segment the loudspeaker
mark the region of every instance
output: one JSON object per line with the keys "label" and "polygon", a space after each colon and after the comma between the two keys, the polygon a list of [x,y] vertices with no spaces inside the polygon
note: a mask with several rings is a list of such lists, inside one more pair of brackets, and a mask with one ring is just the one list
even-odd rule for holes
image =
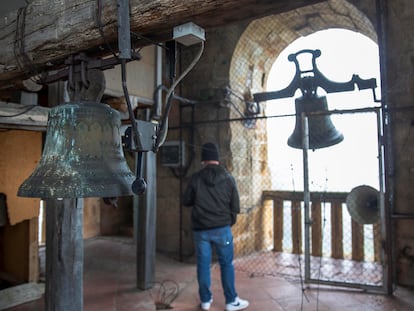
{"label": "loudspeaker", "polygon": [[353,220],[361,224],[373,224],[377,223],[380,219],[379,196],[379,191],[372,187],[365,185],[354,187],[351,191],[347,196],[346,201],[347,209]]}

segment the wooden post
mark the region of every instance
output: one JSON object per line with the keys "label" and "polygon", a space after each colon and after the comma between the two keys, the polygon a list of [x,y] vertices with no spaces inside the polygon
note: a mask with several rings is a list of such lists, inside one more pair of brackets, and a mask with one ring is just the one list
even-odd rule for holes
{"label": "wooden post", "polygon": [[374,243],[374,261],[377,262],[382,262],[382,255],[381,257],[382,249],[382,243],[381,224],[379,223],[373,225]]}
{"label": "wooden post", "polygon": [[293,248],[291,253],[298,254],[302,253],[302,228],[301,201],[299,200],[292,200],[292,245]]}
{"label": "wooden post", "polygon": [[316,257],[322,256],[322,232],[321,211],[321,202],[316,200],[312,202],[311,209],[311,214],[312,224],[311,228],[312,236],[311,234],[312,244],[312,250],[311,252],[312,256],[318,256]]}
{"label": "wooden post", "polygon": [[39,253],[38,232],[39,228],[38,223],[38,217],[29,220],[29,230],[28,234],[29,248],[28,280],[30,282],[38,282],[39,278]]}
{"label": "wooden post", "polygon": [[364,259],[364,236],[363,231],[364,227],[358,223],[353,220],[352,221],[352,260],[361,261],[365,260]]}
{"label": "wooden post", "polygon": [[339,259],[343,259],[343,235],[342,206],[342,202],[337,200],[333,200],[331,204],[331,225],[332,229],[331,233],[332,255],[333,258]]}
{"label": "wooden post", "polygon": [[45,299],[45,311],[57,311],[61,310],[70,311],[83,311],[83,236],[82,231],[83,223],[82,219],[83,215],[83,199],[65,199],[61,200],[49,199],[46,202],[46,276]]}
{"label": "wooden post", "polygon": [[273,206],[273,242],[274,246],[273,251],[278,252],[282,252],[283,250],[283,235],[284,231],[283,224],[284,224],[283,219],[283,200],[276,197],[273,201],[274,205]]}
{"label": "wooden post", "polygon": [[[45,201],[46,235],[46,264],[45,311],[56,311],[60,310],[71,311],[83,311],[83,199],[72,198],[60,200],[54,199],[49,199]],[[49,103],[56,105],[64,101],[64,82],[58,82],[49,86]]]}

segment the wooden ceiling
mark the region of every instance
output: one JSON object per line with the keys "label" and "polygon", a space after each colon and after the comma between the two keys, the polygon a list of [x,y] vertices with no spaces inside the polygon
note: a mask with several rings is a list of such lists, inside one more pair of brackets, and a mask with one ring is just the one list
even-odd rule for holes
{"label": "wooden ceiling", "polygon": [[[66,0],[65,6],[61,5],[61,1],[43,0],[37,0],[35,4],[28,0],[27,6],[8,13],[0,22],[0,45],[4,48],[0,49],[0,91],[9,88],[15,87],[34,74],[52,70],[65,66],[64,62],[71,55],[83,52],[102,54],[102,46],[108,42],[116,48],[118,35],[118,20],[117,1],[99,0]],[[135,46],[140,47],[155,43],[161,43],[172,39],[172,29],[176,26],[189,22],[193,22],[207,31],[212,28],[243,21],[248,21],[268,15],[284,12],[323,1],[319,0],[186,0],[155,0],[149,1],[129,0],[130,14],[130,27],[135,39]]]}

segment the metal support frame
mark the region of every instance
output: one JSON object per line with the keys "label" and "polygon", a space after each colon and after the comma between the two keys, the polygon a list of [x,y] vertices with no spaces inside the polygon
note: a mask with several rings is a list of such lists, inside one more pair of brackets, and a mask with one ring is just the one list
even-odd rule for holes
{"label": "metal support frame", "polygon": [[[333,82],[326,78],[319,70],[316,64],[316,60],[321,54],[321,50],[313,50],[305,49],[288,56],[288,60],[294,62],[296,68],[296,72],[294,77],[290,84],[285,88],[281,90],[269,92],[257,93],[253,94],[253,98],[257,102],[281,98],[293,97],[297,89],[301,90],[303,96],[316,96],[317,87],[323,88],[328,93],[351,91],[357,86],[359,90],[368,89],[372,89],[375,102],[379,102],[375,94],[375,88],[377,87],[375,78],[367,79],[363,79],[354,74],[349,82]],[[301,70],[297,58],[299,55],[306,53],[312,54],[312,69],[308,70]]]}
{"label": "metal support frame", "polygon": [[[357,288],[371,292],[382,293],[388,293],[388,277],[390,266],[386,264],[387,250],[382,250],[381,255],[383,262],[383,279],[382,286],[379,286],[349,283],[343,282],[312,279],[310,271],[311,265],[310,259],[311,253],[310,242],[312,221],[310,217],[310,203],[309,174],[308,151],[309,142],[308,119],[311,115],[317,113],[308,113],[302,112],[301,116],[303,155],[303,167],[304,171],[303,175],[304,181],[304,204],[305,246],[305,260],[304,258],[305,266],[305,282],[325,285],[346,287],[353,288]],[[378,145],[378,162],[380,173],[380,192],[380,199],[379,206],[381,213],[381,233],[384,241],[387,237],[387,231],[385,221],[385,214],[384,193],[385,185],[383,161],[384,147],[381,143],[383,135],[382,128],[382,119],[380,115],[380,107],[373,107],[364,109],[365,112],[370,111],[375,112],[377,116],[377,132],[379,144]],[[346,110],[342,111],[336,111],[336,113],[348,113],[353,112],[350,110]],[[354,112],[360,112],[361,110],[355,109]]]}

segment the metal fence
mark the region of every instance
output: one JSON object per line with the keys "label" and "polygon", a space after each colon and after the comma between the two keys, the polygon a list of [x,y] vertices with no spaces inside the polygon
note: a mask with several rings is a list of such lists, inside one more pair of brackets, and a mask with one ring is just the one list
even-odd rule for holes
{"label": "metal fence", "polygon": [[[191,135],[195,136],[195,148],[208,133],[214,132],[220,143],[226,146],[227,138],[231,147],[222,151],[223,162],[236,178],[241,197],[242,211],[233,230],[235,246],[235,268],[248,273],[252,276],[263,275],[303,278],[310,282],[380,291],[384,286],[384,271],[381,223],[361,225],[352,219],[347,209],[346,198],[352,188],[361,185],[372,185],[380,191],[381,166],[379,154],[379,118],[377,109],[366,109],[362,111],[337,112],[332,118],[335,124],[344,136],[344,140],[338,145],[310,152],[309,159],[310,220],[307,224],[304,206],[304,166],[302,150],[293,148],[287,145],[287,140],[295,129],[295,114],[290,114],[262,117],[247,122],[241,118],[219,119],[193,124]],[[306,225],[310,226],[310,234],[306,236]],[[305,248],[307,242],[310,246],[309,251]]]}

